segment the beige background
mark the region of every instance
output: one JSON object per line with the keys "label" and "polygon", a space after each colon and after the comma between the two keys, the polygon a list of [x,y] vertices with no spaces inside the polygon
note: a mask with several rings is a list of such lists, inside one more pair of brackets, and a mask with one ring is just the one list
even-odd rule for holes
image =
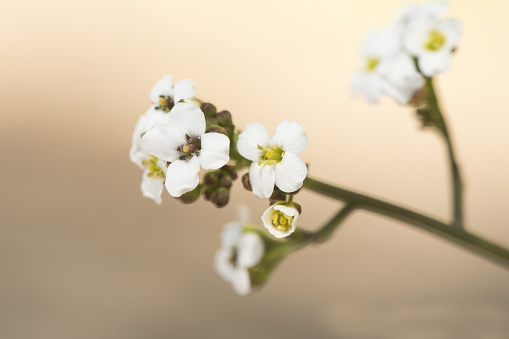
{"label": "beige background", "polygon": [[[409,338],[509,338],[509,271],[404,224],[365,213],[355,213],[328,244],[303,250],[290,257],[277,269],[263,290],[247,298],[240,298],[215,274],[212,263],[222,225],[235,217],[235,203],[220,211],[203,202],[185,207],[165,193],[162,207],[142,197],[139,188],[141,171],[127,159],[135,121],[149,106],[148,91],[166,73],[195,80],[199,97],[231,111],[238,127],[258,119],[272,130],[277,122],[286,118],[302,122],[311,142],[301,157],[311,164],[310,175],[399,203],[445,220],[450,212],[447,164],[443,144],[431,131],[421,131],[412,111],[387,98],[374,107],[350,96],[348,82],[358,65],[358,47],[367,28],[385,26],[404,1],[10,1],[0,3],[0,140],[1,146],[0,337],[5,338]],[[461,19],[466,29],[451,70],[436,80],[449,119],[466,181],[467,224],[474,231],[509,247],[509,160],[508,41],[507,0],[457,1],[449,15]],[[314,228],[334,211],[335,204],[306,192],[299,195],[305,225]],[[236,186],[232,201],[249,203],[255,221],[266,205]]]}

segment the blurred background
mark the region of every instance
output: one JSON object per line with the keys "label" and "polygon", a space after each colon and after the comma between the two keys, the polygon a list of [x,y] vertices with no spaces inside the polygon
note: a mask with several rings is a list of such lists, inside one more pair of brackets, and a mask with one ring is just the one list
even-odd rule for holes
{"label": "blurred background", "polygon": [[[447,221],[450,209],[449,173],[444,145],[435,133],[421,130],[413,111],[386,98],[373,107],[350,95],[348,84],[358,65],[358,50],[365,32],[371,27],[385,27],[406,1],[250,1],[125,1],[19,1],[3,0],[0,6],[1,67],[0,86],[1,199],[0,222],[0,338],[311,338],[509,338],[509,271],[410,226],[364,212],[355,212],[327,244],[306,248],[284,260],[262,290],[246,298],[239,297],[214,273],[213,260],[223,225],[235,218],[237,202],[249,204],[255,222],[267,206],[236,184],[230,205],[218,211],[207,201],[185,206],[164,192],[162,207],[140,195],[141,171],[127,158],[136,119],[149,107],[148,92],[163,75],[194,79],[199,97],[233,113],[235,123],[242,129],[247,122],[261,121],[272,131],[279,120],[290,119],[303,124],[311,142],[302,154],[312,176],[403,205]],[[509,103],[507,99],[509,8],[506,0],[456,0],[447,16],[461,19],[465,30],[450,71],[437,77],[437,85],[456,145],[466,184],[466,220],[471,231],[509,247],[509,158]],[[315,229],[335,211],[337,204],[305,191],[297,197],[303,207],[302,224]]]}

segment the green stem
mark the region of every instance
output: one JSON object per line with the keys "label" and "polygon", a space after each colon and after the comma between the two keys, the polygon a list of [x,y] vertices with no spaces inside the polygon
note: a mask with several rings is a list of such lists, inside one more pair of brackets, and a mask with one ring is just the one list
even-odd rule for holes
{"label": "green stem", "polygon": [[426,86],[429,103],[429,107],[434,114],[435,122],[440,131],[441,131],[447,146],[448,157],[450,163],[452,186],[454,208],[453,206],[454,227],[463,228],[463,185],[458,164],[456,160],[452,142],[445,118],[440,109],[435,91],[432,82],[432,78],[426,78]]}
{"label": "green stem", "polygon": [[337,228],[355,208],[355,204],[351,203],[347,204],[336,213],[322,228],[315,232],[310,234],[309,241],[316,243],[322,243],[326,241],[331,237],[333,233]]}
{"label": "green stem", "polygon": [[454,227],[432,218],[396,205],[392,204],[358,193],[327,184],[309,177],[304,182],[304,187],[314,192],[333,199],[344,202],[353,209],[361,209],[369,211],[401,221],[441,237],[454,243],[459,246],[470,250],[477,254],[485,257],[509,269],[509,250],[492,242],[475,235],[460,228]]}

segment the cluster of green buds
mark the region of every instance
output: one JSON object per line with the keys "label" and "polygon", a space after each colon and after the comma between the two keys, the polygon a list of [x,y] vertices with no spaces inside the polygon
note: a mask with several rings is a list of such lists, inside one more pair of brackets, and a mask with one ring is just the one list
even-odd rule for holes
{"label": "cluster of green buds", "polygon": [[226,206],[229,201],[230,194],[230,190],[233,184],[233,181],[237,179],[238,176],[233,166],[226,165],[221,168],[217,170],[208,172],[204,177],[203,184],[203,195],[205,199],[212,202],[216,207],[220,208]]}
{"label": "cluster of green buds", "polygon": [[231,113],[229,111],[225,110],[218,112],[216,108],[213,104],[209,103],[202,103],[200,108],[203,112],[205,116],[206,122],[207,132],[212,133],[220,133],[225,135],[229,137],[230,141],[232,141],[234,132],[234,126]]}

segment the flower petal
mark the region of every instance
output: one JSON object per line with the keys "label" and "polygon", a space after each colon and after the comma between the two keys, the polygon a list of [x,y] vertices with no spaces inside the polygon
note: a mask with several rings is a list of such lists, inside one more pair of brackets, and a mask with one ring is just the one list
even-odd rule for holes
{"label": "flower petal", "polygon": [[287,120],[279,122],[276,128],[276,132],[274,136],[270,142],[271,146],[277,146],[281,148],[286,152],[290,152],[296,154],[301,153],[306,147],[308,142],[308,138],[306,134],[302,125],[297,122]]}
{"label": "flower petal", "polygon": [[383,80],[380,75],[372,72],[368,73],[362,72],[357,72],[355,75],[351,84],[351,89],[354,95],[356,95],[360,93],[364,94],[365,100],[369,103],[376,103],[382,94],[383,92]]}
{"label": "flower petal", "polygon": [[196,94],[194,81],[188,79],[184,79],[176,82],[173,89],[174,101],[176,103],[183,99],[188,99],[193,98]]}
{"label": "flower petal", "polygon": [[178,160],[171,163],[167,170],[165,185],[170,195],[174,197],[179,197],[183,194],[193,190],[199,185],[199,178],[198,173],[200,169],[199,161],[195,155],[190,160]]}
{"label": "flower petal", "polygon": [[235,269],[231,277],[230,281],[235,292],[239,295],[244,296],[250,293],[251,289],[251,285],[250,278],[248,270],[244,269]]}
{"label": "flower petal", "polygon": [[226,224],[223,231],[221,235],[221,247],[224,248],[233,248],[238,242],[242,235],[242,225],[236,222],[232,222],[227,224]]}
{"label": "flower petal", "polygon": [[141,185],[141,189],[143,196],[154,200],[157,204],[161,204],[162,200],[161,196],[163,189],[165,178],[158,178],[148,177],[147,174],[149,173],[148,169],[144,169]]}
{"label": "flower petal", "polygon": [[303,182],[307,175],[307,168],[303,161],[296,155],[292,153],[286,153],[281,162],[275,165],[275,182],[277,187],[284,192],[290,193],[302,188]]}
{"label": "flower petal", "polygon": [[259,145],[264,147],[269,145],[270,141],[270,136],[266,128],[259,122],[255,122],[253,123],[248,123],[245,130],[241,133],[240,133],[237,144],[237,148],[240,154],[245,158],[252,161],[258,161],[262,151],[257,148],[258,144]]}
{"label": "flower petal", "polygon": [[132,142],[130,151],[129,155],[131,161],[138,165],[140,168],[144,168],[142,161],[148,158],[148,154],[142,149],[140,144],[141,138],[146,131],[151,128],[156,124],[164,120],[165,114],[161,111],[156,110],[155,106],[151,106],[144,115],[139,118],[136,124],[132,137]]}
{"label": "flower petal", "polygon": [[199,160],[202,168],[207,169],[217,169],[225,165],[229,160],[229,154],[230,140],[226,135],[218,133],[206,133],[201,136],[201,148],[199,156]]}
{"label": "flower petal", "polygon": [[169,96],[173,97],[173,88],[172,84],[173,80],[173,76],[169,75],[164,77],[156,83],[156,84],[153,88],[150,93],[150,99],[154,105],[158,105],[159,103],[159,96],[163,95],[164,96]]}
{"label": "flower petal", "polygon": [[215,255],[214,260],[214,264],[216,272],[226,281],[229,282],[234,273],[234,267],[230,262],[231,252],[231,248],[221,248]]}
{"label": "flower petal", "polygon": [[241,235],[238,245],[238,249],[237,266],[244,268],[249,268],[254,266],[259,263],[262,258],[265,251],[265,247],[263,241],[259,235],[255,233],[251,232],[247,232]]}
{"label": "flower petal", "polygon": [[419,56],[418,62],[419,68],[424,75],[430,77],[437,73],[441,73],[446,71],[450,68],[451,62],[451,51],[444,49],[442,49],[436,52],[430,52],[424,53]]}
{"label": "flower petal", "polygon": [[440,28],[445,35],[446,36],[446,40],[444,48],[451,50],[458,44],[462,34],[462,25],[460,21],[455,19],[448,19],[440,22]]}
{"label": "flower petal", "polygon": [[160,123],[146,132],[141,139],[140,144],[142,149],[160,159],[171,162],[179,159],[180,154],[177,150],[178,146],[186,142],[184,135],[177,126],[164,123]]}
{"label": "flower petal", "polygon": [[269,198],[273,192],[275,180],[275,172],[273,166],[265,165],[259,166],[257,162],[253,162],[250,167],[249,176],[253,194],[257,197],[263,199]]}
{"label": "flower petal", "polygon": [[205,118],[203,113],[200,108],[196,105],[192,103],[186,103],[180,102],[175,105],[168,115],[168,124],[178,126],[181,130],[183,134],[187,134],[193,137],[199,137],[205,132],[206,124]]}

